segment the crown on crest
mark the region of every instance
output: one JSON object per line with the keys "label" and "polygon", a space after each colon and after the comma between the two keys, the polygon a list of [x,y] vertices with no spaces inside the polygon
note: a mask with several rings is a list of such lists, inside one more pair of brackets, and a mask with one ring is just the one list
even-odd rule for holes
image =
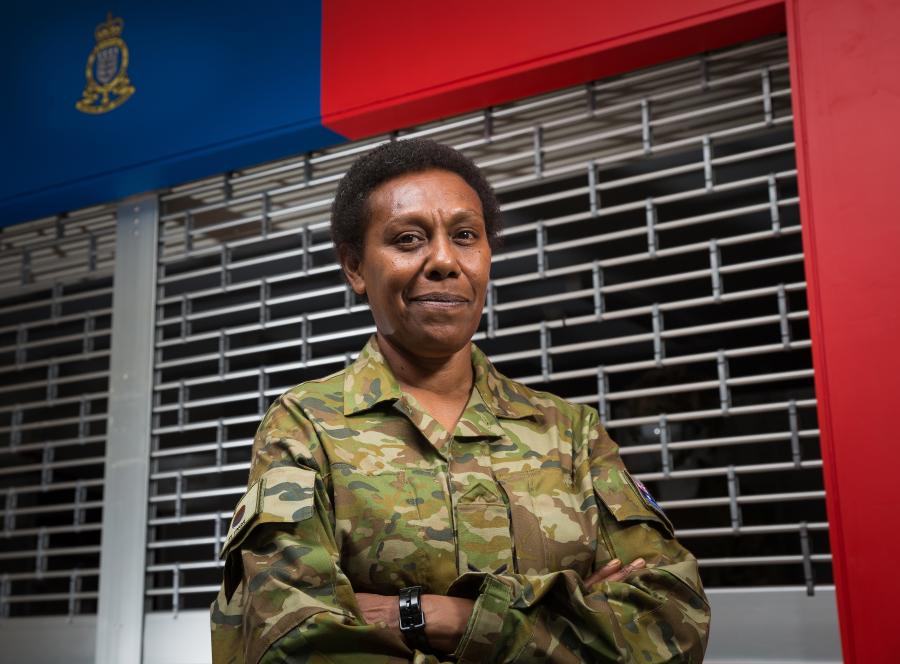
{"label": "crown on crest", "polygon": [[96,25],[95,32],[95,37],[98,42],[108,39],[117,37],[122,33],[124,22],[121,18],[113,18],[111,12],[108,12],[106,22]]}

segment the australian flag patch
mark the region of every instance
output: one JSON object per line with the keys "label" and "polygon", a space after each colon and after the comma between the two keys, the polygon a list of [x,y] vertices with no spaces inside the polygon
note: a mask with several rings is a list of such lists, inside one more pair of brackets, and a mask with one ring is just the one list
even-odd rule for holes
{"label": "australian flag patch", "polygon": [[659,512],[664,512],[655,499],[643,483],[643,482],[633,476],[629,475],[643,500]]}
{"label": "australian flag patch", "polygon": [[639,496],[641,500],[648,509],[655,514],[669,536],[673,536],[674,532],[674,528],[667,516],[645,485],[639,480],[626,471],[628,478],[631,483],[633,488]]}

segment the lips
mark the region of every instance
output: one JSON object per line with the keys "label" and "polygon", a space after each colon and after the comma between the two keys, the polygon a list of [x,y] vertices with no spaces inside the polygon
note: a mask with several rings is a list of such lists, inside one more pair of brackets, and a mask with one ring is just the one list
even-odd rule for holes
{"label": "lips", "polygon": [[419,295],[409,298],[411,302],[431,303],[452,304],[460,304],[468,302],[469,299],[457,294],[444,292],[432,292]]}

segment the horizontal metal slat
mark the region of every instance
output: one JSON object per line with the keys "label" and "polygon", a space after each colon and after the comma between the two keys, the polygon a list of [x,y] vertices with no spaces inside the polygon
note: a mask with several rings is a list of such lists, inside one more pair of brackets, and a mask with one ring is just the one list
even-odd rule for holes
{"label": "horizontal metal slat", "polygon": [[23,550],[19,550],[12,552],[0,552],[0,560],[13,560],[25,558],[33,558],[39,555],[46,557],[71,556],[85,554],[99,554],[100,546],[85,546],[71,547],[49,547],[40,551],[36,549]]}
{"label": "horizontal metal slat", "polygon": [[[752,556],[732,557],[706,558],[698,559],[699,565],[703,568],[730,566],[778,565],[789,564],[802,564],[807,558],[802,555],[780,555],[778,556]],[[832,559],[831,554],[813,554],[808,557],[809,562],[820,563],[831,563]]]}

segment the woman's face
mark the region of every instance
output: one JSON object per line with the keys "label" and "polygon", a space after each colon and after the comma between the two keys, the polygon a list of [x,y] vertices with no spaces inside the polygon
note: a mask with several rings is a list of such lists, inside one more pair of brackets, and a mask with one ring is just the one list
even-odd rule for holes
{"label": "woman's face", "polygon": [[368,199],[369,216],[362,258],[357,262],[342,255],[343,266],[353,289],[359,295],[366,294],[379,334],[401,349],[418,356],[439,357],[458,351],[468,343],[478,326],[482,312],[489,276],[491,256],[480,199],[474,190],[457,174],[443,170],[431,170],[405,175],[389,180],[373,190]]}

